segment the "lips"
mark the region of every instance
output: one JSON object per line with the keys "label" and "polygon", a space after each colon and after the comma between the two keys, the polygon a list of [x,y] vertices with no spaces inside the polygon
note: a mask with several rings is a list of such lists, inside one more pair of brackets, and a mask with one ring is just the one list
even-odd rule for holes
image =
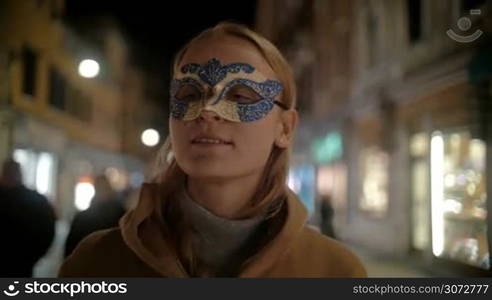
{"label": "lips", "polygon": [[231,141],[227,139],[216,136],[210,135],[201,135],[192,139],[191,142],[193,144],[212,145],[233,145],[232,141]]}

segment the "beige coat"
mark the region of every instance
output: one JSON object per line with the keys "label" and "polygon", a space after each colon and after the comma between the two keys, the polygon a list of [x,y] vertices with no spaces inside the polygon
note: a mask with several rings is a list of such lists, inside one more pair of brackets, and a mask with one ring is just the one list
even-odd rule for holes
{"label": "beige coat", "polygon": [[[129,212],[121,219],[119,227],[94,233],[82,241],[71,256],[63,264],[59,273],[59,277],[189,277],[176,256],[167,243],[165,238],[165,228],[154,212],[160,205],[156,184],[145,184],[142,189],[139,203],[135,210]],[[238,277],[366,277],[366,272],[359,259],[340,243],[323,235],[306,225],[307,212],[294,194],[290,194],[287,201],[287,218],[280,232],[255,255],[249,259],[240,273]]]}

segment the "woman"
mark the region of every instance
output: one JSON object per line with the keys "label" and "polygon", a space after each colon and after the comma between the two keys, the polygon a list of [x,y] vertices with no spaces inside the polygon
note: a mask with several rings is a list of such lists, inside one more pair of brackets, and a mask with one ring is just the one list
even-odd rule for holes
{"label": "woman", "polygon": [[170,136],[161,153],[161,163],[154,183],[144,184],[137,207],[121,219],[119,228],[95,233],[82,242],[61,268],[60,276],[83,277],[93,276],[102,277],[343,277],[365,276],[365,271],[359,260],[339,243],[323,236],[305,225],[307,214],[303,206],[286,186],[288,155],[298,118],[295,108],[295,84],[289,65],[272,43],[241,25],[222,23],[192,39],[177,55],[174,62],[170,96]]}

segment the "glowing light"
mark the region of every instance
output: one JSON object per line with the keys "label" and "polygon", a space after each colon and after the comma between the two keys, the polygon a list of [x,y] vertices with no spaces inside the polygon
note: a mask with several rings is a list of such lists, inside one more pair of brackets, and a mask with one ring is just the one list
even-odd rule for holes
{"label": "glowing light", "polygon": [[412,156],[419,157],[426,155],[428,147],[428,138],[426,133],[419,133],[412,136],[410,144],[410,151],[412,155]]}
{"label": "glowing light", "polygon": [[361,151],[362,191],[359,206],[362,210],[366,211],[378,217],[382,217],[387,213],[388,205],[388,182],[389,178],[388,174],[389,160],[388,154],[376,147],[369,147]]}
{"label": "glowing light", "polygon": [[85,210],[89,208],[93,197],[95,196],[95,189],[93,184],[89,182],[78,182],[75,188],[75,205],[78,210]]}
{"label": "glowing light", "polygon": [[127,185],[127,180],[128,182],[127,176],[124,172],[114,167],[109,167],[104,172],[110,183],[113,188],[117,191],[123,191]]}
{"label": "glowing light", "polygon": [[312,150],[316,161],[320,163],[328,163],[335,160],[339,159],[343,154],[343,148],[342,137],[339,132],[328,133],[325,137],[315,140],[312,146]]}
{"label": "glowing light", "polygon": [[463,205],[459,202],[453,199],[447,199],[449,200],[445,200],[444,202],[443,209],[444,207],[444,212],[451,212],[455,214],[460,214],[463,208]]}
{"label": "glowing light", "polygon": [[80,62],[78,69],[79,74],[83,77],[88,78],[92,78],[96,77],[99,73],[100,68],[98,62],[94,60],[90,59],[85,59]]}
{"label": "glowing light", "polygon": [[476,185],[473,183],[469,183],[471,184],[467,185],[466,190],[469,196],[473,196],[476,191]]}
{"label": "glowing light", "polygon": [[442,254],[444,247],[444,219],[443,215],[444,211],[443,203],[444,191],[444,143],[443,138],[440,132],[435,132],[431,139],[431,188],[432,232],[432,251],[435,256],[439,256]]}
{"label": "glowing light", "polygon": [[42,152],[39,156],[36,171],[36,188],[38,192],[46,196],[48,195],[50,190],[51,184],[51,180],[53,176],[53,165],[54,163],[52,154]]}
{"label": "glowing light", "polygon": [[141,140],[143,144],[149,147],[152,147],[158,144],[160,139],[159,133],[154,129],[147,129],[142,133],[141,138]]}
{"label": "glowing light", "polygon": [[290,171],[288,177],[288,187],[293,191],[296,193],[297,193],[300,191],[301,185],[300,181],[297,179],[293,171]]}
{"label": "glowing light", "polygon": [[449,188],[454,187],[456,184],[456,176],[453,174],[450,174],[446,175],[444,180],[445,182],[445,186]]}

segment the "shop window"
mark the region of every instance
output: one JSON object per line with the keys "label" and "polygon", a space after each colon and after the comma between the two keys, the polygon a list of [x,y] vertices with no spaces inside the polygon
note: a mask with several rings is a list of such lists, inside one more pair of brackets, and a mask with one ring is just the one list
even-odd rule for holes
{"label": "shop window", "polygon": [[35,152],[31,150],[27,149],[16,149],[13,153],[14,160],[20,164],[22,173],[22,179],[23,183],[27,188],[34,189],[36,188],[35,180],[36,172],[37,156]]}
{"label": "shop window", "polygon": [[44,152],[37,152],[27,149],[16,149],[13,154],[14,158],[21,166],[23,178],[23,183],[29,188],[35,190],[46,197],[51,200],[55,198],[56,185],[55,187],[56,179],[56,166],[57,162],[56,158],[52,153]]}
{"label": "shop window", "polygon": [[362,211],[366,212],[375,217],[383,217],[386,215],[388,207],[388,175],[389,159],[388,154],[383,151],[379,148],[374,146],[363,149],[360,156],[360,167],[362,184],[361,187],[361,194],[359,206]]}
{"label": "shop window", "polygon": [[485,164],[486,147],[484,141],[477,139],[473,139],[468,131],[460,131],[445,134],[438,132],[434,133],[431,140],[431,171],[432,235],[432,247],[434,255],[458,261],[481,268],[488,269],[490,265],[487,231],[487,222]]}
{"label": "shop window", "polygon": [[411,178],[412,224],[412,245],[414,249],[425,251],[430,245],[430,203],[429,167],[428,163],[429,147],[429,136],[425,133],[417,133],[412,136],[410,140],[411,168]]}
{"label": "shop window", "polygon": [[430,229],[429,206],[428,186],[429,178],[428,173],[429,171],[427,162],[420,160],[414,163],[412,167],[412,222],[413,226],[412,245],[415,249],[423,250],[428,249],[430,242],[429,235]]}

